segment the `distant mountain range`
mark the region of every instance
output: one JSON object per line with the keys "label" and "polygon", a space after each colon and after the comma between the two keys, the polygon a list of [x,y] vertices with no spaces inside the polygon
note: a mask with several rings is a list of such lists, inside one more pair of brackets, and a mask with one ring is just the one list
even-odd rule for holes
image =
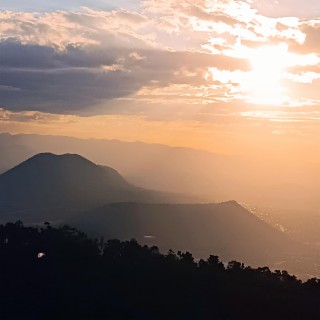
{"label": "distant mountain range", "polygon": [[320,173],[318,164],[310,162],[302,163],[292,160],[284,162],[273,155],[259,157],[258,151],[256,158],[223,155],[187,148],[180,148],[157,144],[148,144],[140,142],[126,142],[114,140],[81,139],[57,136],[0,134],[0,173],[13,167],[28,158],[39,153],[48,152],[59,154],[68,153],[80,154],[95,163],[109,166],[117,170],[126,180],[135,185],[148,189],[179,193],[195,194],[205,202],[220,202],[235,199],[240,202],[262,207],[270,207],[280,209],[299,210],[304,213],[309,211],[316,213],[320,210],[320,204],[318,193],[320,186]]}
{"label": "distant mountain range", "polygon": [[0,175],[0,220],[5,221],[16,219],[34,222],[48,220],[64,219],[73,214],[112,202],[132,201],[141,202],[188,202],[188,196],[154,191],[136,187],[128,183],[118,172],[111,168],[97,165],[81,156],[74,154],[55,155],[50,153],[43,153],[34,156],[8,171]]}

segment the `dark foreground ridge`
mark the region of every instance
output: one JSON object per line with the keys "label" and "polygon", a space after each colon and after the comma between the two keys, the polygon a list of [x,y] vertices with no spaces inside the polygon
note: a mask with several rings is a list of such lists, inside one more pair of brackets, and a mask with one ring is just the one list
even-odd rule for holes
{"label": "dark foreground ridge", "polygon": [[135,240],[124,242],[113,240],[106,242],[88,239],[86,235],[73,228],[65,226],[58,229],[52,228],[48,223],[42,228],[24,227],[21,222],[0,225],[0,279],[1,283],[0,300],[1,319],[166,319],[320,319],[320,281],[314,278],[304,283],[284,271],[271,272],[267,267],[254,269],[233,260],[225,267],[216,256],[211,256],[205,261],[195,262],[190,253],[174,252],[170,251],[165,255],[159,253],[157,247],[140,246]]}

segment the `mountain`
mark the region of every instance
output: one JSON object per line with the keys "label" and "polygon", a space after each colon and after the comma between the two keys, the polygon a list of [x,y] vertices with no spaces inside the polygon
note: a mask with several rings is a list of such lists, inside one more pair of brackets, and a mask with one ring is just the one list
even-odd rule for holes
{"label": "mountain", "polygon": [[296,159],[280,159],[271,154],[253,157],[246,154],[241,156],[217,154],[210,152],[188,148],[173,147],[157,144],[150,144],[139,142],[127,142],[115,140],[83,139],[59,136],[25,135],[0,134],[0,170],[9,169],[27,158],[40,152],[65,153],[71,153],[80,154],[95,163],[109,166],[115,169],[129,182],[147,189],[182,193],[197,194],[205,202],[211,201],[218,202],[234,199],[255,206],[271,208],[302,211],[302,223],[306,212],[318,213],[320,207],[318,192],[320,185],[320,175],[319,164],[313,159],[307,159],[304,163]]}
{"label": "mountain", "polygon": [[224,261],[236,259],[255,265],[273,262],[284,259],[299,246],[284,234],[273,228],[233,201],[223,203],[213,204],[150,204],[126,203],[110,204],[87,212],[70,219],[67,224],[73,225],[96,237],[103,236],[107,239],[117,238],[123,240],[134,238],[142,243],[159,246],[161,250],[166,251],[170,249],[177,250],[190,250],[196,258],[202,258],[214,253],[220,255]]}
{"label": "mountain", "polygon": [[[46,219],[62,219],[77,212],[103,205],[110,202],[129,201],[154,202],[166,202],[179,201],[179,196],[171,194],[142,189],[129,184],[118,172],[111,168],[97,165],[81,156],[74,154],[55,155],[50,153],[43,153],[34,156],[8,171],[0,175],[0,216],[3,221],[18,219],[25,221],[42,221]],[[187,201],[186,197],[181,196],[180,201]]]}
{"label": "mountain", "polygon": [[[62,153],[71,153],[80,154],[96,163],[110,166],[118,171],[130,182],[148,189],[197,194],[206,194],[211,201],[213,195],[220,194],[231,174],[226,174],[233,166],[233,161],[229,157],[199,150],[155,144],[150,144],[139,142],[127,142],[115,140],[83,139],[68,137],[32,135],[20,135],[0,134],[0,152],[10,154],[10,161],[0,158],[0,167],[8,169],[24,160],[31,153],[36,154],[41,152]],[[26,150],[24,154],[18,151],[18,146],[24,146]],[[228,170],[221,170],[223,166],[228,166]],[[229,194],[233,186],[229,182]],[[7,148],[11,144],[11,151]],[[229,195],[225,198],[230,199]]]}
{"label": "mountain", "polygon": [[[40,152],[65,153],[73,153],[80,154],[95,163],[109,166],[115,169],[128,181],[133,184],[147,189],[197,195],[195,202],[219,202],[235,199],[248,207],[260,217],[276,227],[286,231],[297,240],[307,242],[320,243],[319,227],[320,223],[320,203],[318,195],[320,186],[320,165],[313,159],[306,159],[305,163],[294,159],[283,162],[279,158],[271,159],[275,155],[270,154],[268,158],[253,158],[248,155],[244,158],[223,155],[187,148],[179,148],[156,144],[150,144],[139,142],[127,142],[115,140],[83,139],[59,136],[27,135],[23,134],[13,135],[0,133],[0,173],[11,168],[27,158]],[[190,202],[192,198],[187,199],[179,202]]]}
{"label": "mountain", "polygon": [[243,261],[252,265],[265,264],[271,265],[278,261],[287,261],[294,255],[299,255],[300,260],[301,247],[282,233],[273,228],[233,201],[219,204],[173,204],[190,202],[195,200],[183,195],[148,190],[137,187],[129,183],[113,168],[97,165],[78,154],[69,154],[57,155],[49,153],[42,153],[34,156],[8,171],[0,175],[0,222],[19,220],[29,223],[38,223],[46,220],[71,224],[97,237],[102,235],[108,238],[130,239],[135,238],[141,242],[158,246],[164,251],[171,249],[192,251],[197,259],[213,253],[221,256],[224,261],[234,259]]}

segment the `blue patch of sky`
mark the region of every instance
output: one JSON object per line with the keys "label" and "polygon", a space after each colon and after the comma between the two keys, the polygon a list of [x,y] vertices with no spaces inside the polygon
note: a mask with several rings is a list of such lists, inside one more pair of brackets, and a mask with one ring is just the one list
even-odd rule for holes
{"label": "blue patch of sky", "polygon": [[81,9],[81,7],[88,7],[97,10],[111,10],[117,8],[123,8],[129,10],[139,10],[140,0],[75,0],[57,0],[53,1],[43,0],[1,0],[0,10],[24,11],[31,12],[42,12],[60,10],[74,10],[76,11]]}

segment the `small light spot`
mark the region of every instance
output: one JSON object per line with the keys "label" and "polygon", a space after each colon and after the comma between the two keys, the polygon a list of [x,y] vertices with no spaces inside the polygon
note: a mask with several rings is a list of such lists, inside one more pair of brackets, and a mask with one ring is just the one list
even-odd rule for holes
{"label": "small light spot", "polygon": [[45,255],[45,253],[41,252],[39,252],[37,256],[38,259],[40,259],[44,257]]}

